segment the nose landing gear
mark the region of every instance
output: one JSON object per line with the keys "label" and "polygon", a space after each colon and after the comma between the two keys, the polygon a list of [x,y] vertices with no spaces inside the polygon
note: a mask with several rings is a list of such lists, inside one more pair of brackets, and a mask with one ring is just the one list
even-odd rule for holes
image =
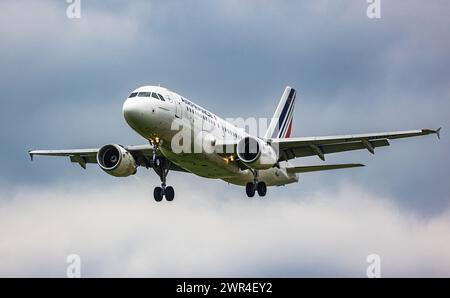
{"label": "nose landing gear", "polygon": [[169,172],[170,168],[170,161],[163,157],[156,155],[160,143],[158,139],[157,141],[150,141],[153,146],[153,154],[151,162],[152,167],[160,178],[161,182],[161,187],[155,187],[154,192],[153,191],[155,201],[160,202],[165,197],[167,201],[173,201],[175,196],[175,192],[172,186],[166,186],[166,178]]}
{"label": "nose landing gear", "polygon": [[161,180],[161,187],[156,187],[154,190],[154,199],[158,202],[162,201],[163,197],[165,197],[167,201],[173,201],[173,200],[175,196],[175,192],[172,186],[166,186],[166,178],[168,174],[170,166],[170,162],[166,159],[165,158],[157,157],[153,166],[153,168],[160,178]]}

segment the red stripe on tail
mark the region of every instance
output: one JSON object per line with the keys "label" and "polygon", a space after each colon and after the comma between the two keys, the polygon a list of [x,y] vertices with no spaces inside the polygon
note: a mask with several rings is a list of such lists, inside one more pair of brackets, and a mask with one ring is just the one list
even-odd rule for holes
{"label": "red stripe on tail", "polygon": [[292,118],[289,125],[289,126],[286,133],[285,138],[290,138],[291,134],[292,124]]}

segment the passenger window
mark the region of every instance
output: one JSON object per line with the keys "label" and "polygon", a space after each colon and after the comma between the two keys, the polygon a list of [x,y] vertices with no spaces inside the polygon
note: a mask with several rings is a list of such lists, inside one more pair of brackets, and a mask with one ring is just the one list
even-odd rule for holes
{"label": "passenger window", "polygon": [[136,92],[134,92],[130,94],[129,97],[129,98],[136,97],[138,93]]}
{"label": "passenger window", "polygon": [[165,101],[164,97],[160,94],[158,94],[159,98],[163,101]]}

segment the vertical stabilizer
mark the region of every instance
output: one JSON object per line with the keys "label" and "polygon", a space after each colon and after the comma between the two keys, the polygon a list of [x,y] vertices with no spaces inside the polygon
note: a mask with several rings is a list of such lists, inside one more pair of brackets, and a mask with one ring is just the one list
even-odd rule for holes
{"label": "vertical stabilizer", "polygon": [[295,107],[296,91],[292,87],[287,86],[280,100],[267,131],[265,135],[265,139],[285,138],[289,138],[291,136],[292,128],[294,105]]}

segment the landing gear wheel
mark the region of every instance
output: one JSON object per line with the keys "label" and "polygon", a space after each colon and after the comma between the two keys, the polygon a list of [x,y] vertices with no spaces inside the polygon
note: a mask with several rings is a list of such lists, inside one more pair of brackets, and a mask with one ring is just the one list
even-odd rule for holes
{"label": "landing gear wheel", "polygon": [[167,201],[173,201],[175,194],[173,187],[169,186],[165,188],[164,194]]}
{"label": "landing gear wheel", "polygon": [[254,197],[255,193],[255,184],[251,182],[249,182],[248,184],[247,182],[246,189],[246,193],[249,198]]}
{"label": "landing gear wheel", "polygon": [[264,197],[266,195],[267,191],[267,187],[265,183],[266,182],[258,182],[256,188],[259,196]]}
{"label": "landing gear wheel", "polygon": [[160,187],[155,187],[154,192],[154,197],[155,201],[159,202],[162,201],[164,194],[163,189]]}

